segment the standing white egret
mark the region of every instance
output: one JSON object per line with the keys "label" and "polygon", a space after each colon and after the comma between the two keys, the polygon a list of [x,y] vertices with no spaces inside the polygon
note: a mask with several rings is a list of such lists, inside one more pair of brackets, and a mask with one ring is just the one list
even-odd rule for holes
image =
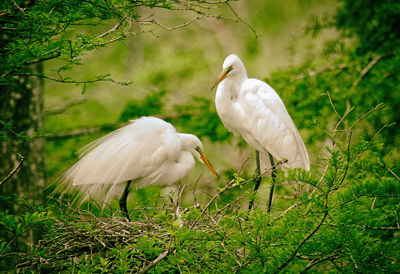
{"label": "standing white egret", "polygon": [[[307,151],[303,141],[295,125],[287,111],[284,104],[279,96],[274,89],[264,82],[256,79],[248,78],[245,67],[241,60],[236,55],[231,54],[224,61],[222,70],[211,90],[218,86],[215,98],[216,110],[225,127],[236,136],[241,135],[248,144],[256,149],[258,175],[260,175],[259,166],[259,157],[264,166],[274,166],[273,162],[273,158],[280,160],[287,159],[286,167],[295,168],[302,168],[306,170],[310,169],[310,163]],[[271,188],[268,212],[271,205],[274,183]],[[255,192],[258,188],[260,180],[256,183]],[[252,207],[253,199],[248,207]],[[275,175],[273,170],[272,175],[274,180]]]}
{"label": "standing white egret", "polygon": [[196,166],[193,156],[203,163],[217,176],[216,172],[204,154],[202,143],[195,135],[189,134],[177,133],[175,128],[169,123],[154,117],[143,117],[132,121],[127,125],[83,147],[79,152],[80,160],[76,163],[64,174],[62,185],[69,187],[79,187],[83,196],[82,201],[92,197],[98,201],[108,202],[112,198],[122,193],[119,203],[121,209],[130,221],[126,203],[131,183],[138,189],[153,184],[171,184],[183,178]]}

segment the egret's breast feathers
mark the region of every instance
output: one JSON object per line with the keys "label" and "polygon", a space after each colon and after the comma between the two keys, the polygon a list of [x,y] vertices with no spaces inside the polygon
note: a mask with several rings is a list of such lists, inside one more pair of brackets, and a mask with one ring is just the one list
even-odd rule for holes
{"label": "egret's breast feathers", "polygon": [[288,166],[297,167],[309,168],[309,161],[307,151],[300,135],[297,129],[285,107],[283,102],[277,93],[267,84],[256,79],[249,79],[243,83],[239,98],[240,103],[243,108],[247,120],[245,124],[248,128],[242,135],[245,140],[251,145],[256,148],[261,148],[261,152],[265,153],[269,152],[278,160],[285,158],[289,161]]}

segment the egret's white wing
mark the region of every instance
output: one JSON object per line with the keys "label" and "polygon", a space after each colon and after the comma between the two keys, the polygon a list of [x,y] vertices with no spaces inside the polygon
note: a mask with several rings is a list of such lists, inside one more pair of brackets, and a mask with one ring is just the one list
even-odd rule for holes
{"label": "egret's white wing", "polygon": [[167,163],[175,160],[180,156],[181,144],[175,129],[172,125],[159,119],[152,117],[145,117],[133,121],[129,124],[89,144],[80,151],[80,160],[65,173],[64,178],[64,182],[81,187],[86,194],[86,198],[90,197],[99,200],[107,201],[112,198],[115,194],[121,194],[121,183],[126,182],[128,180],[135,180],[133,185],[142,186],[150,184],[161,179],[163,173],[168,167]]}
{"label": "egret's white wing", "polygon": [[268,152],[272,154],[276,159],[280,160],[284,158],[288,160],[287,166],[292,167],[300,167],[309,170],[309,159],[307,151],[303,141],[298,131],[279,96],[270,86],[263,82],[255,79],[248,79],[243,84],[239,96],[239,100],[243,110],[243,124],[247,129],[242,134],[243,138],[251,145],[264,154]]}

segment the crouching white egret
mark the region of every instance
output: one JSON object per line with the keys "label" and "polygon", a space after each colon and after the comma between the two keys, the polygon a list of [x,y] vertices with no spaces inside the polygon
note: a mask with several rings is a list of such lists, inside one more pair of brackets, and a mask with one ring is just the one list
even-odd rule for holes
{"label": "crouching white egret", "polygon": [[[273,158],[280,160],[287,159],[285,167],[296,168],[302,168],[309,171],[310,165],[309,157],[303,141],[295,125],[287,111],[284,104],[279,96],[274,89],[264,82],[256,79],[248,78],[245,67],[241,60],[236,55],[231,54],[224,61],[222,70],[211,90],[218,86],[215,97],[216,110],[225,127],[236,136],[241,135],[248,144],[256,149],[258,178],[260,174],[259,167],[259,158],[265,166],[274,166]],[[268,211],[270,210],[274,184],[271,187]],[[261,178],[256,182],[255,191],[257,191]],[[249,208],[250,210],[254,200],[251,200]],[[274,169],[271,176],[275,179]]]}
{"label": "crouching white egret", "polygon": [[130,220],[126,203],[131,184],[138,189],[153,184],[171,184],[185,177],[196,165],[193,156],[203,163],[217,176],[216,172],[204,154],[202,143],[196,136],[191,134],[177,133],[175,128],[169,123],[154,117],[143,117],[132,121],[127,125],[83,147],[79,152],[80,160],[76,163],[64,174],[62,185],[69,187],[79,187],[83,195],[82,200],[90,198],[100,201],[107,202],[114,197],[122,193],[119,203],[128,220]]}

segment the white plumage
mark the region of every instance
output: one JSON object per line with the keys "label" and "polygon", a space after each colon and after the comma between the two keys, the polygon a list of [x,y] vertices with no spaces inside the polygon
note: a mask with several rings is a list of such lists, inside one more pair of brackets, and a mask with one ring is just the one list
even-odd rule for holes
{"label": "white plumage", "polygon": [[132,120],[129,124],[83,147],[79,152],[80,160],[69,169],[63,176],[63,185],[70,187],[79,187],[83,195],[82,200],[90,198],[103,202],[107,202],[112,198],[122,193],[125,187],[129,188],[130,183],[126,186],[125,182],[131,181],[135,188],[141,188],[153,184],[171,184],[183,178],[191,171],[195,164],[193,156],[206,165],[216,174],[214,170],[204,155],[201,141],[195,135],[178,133],[175,128],[169,123],[154,117],[143,117],[136,120]]}
{"label": "white plumage", "polygon": [[303,141],[296,127],[286,109],[281,99],[274,89],[264,82],[256,79],[248,79],[246,70],[242,62],[236,55],[232,54],[227,57],[223,64],[223,70],[219,76],[212,89],[218,85],[215,100],[217,112],[225,127],[236,135],[241,135],[247,143],[261,153],[261,159],[264,165],[268,166],[269,161],[268,152],[277,160],[288,159],[286,167],[295,168],[302,168],[306,170],[310,170],[310,163],[307,151]]}

